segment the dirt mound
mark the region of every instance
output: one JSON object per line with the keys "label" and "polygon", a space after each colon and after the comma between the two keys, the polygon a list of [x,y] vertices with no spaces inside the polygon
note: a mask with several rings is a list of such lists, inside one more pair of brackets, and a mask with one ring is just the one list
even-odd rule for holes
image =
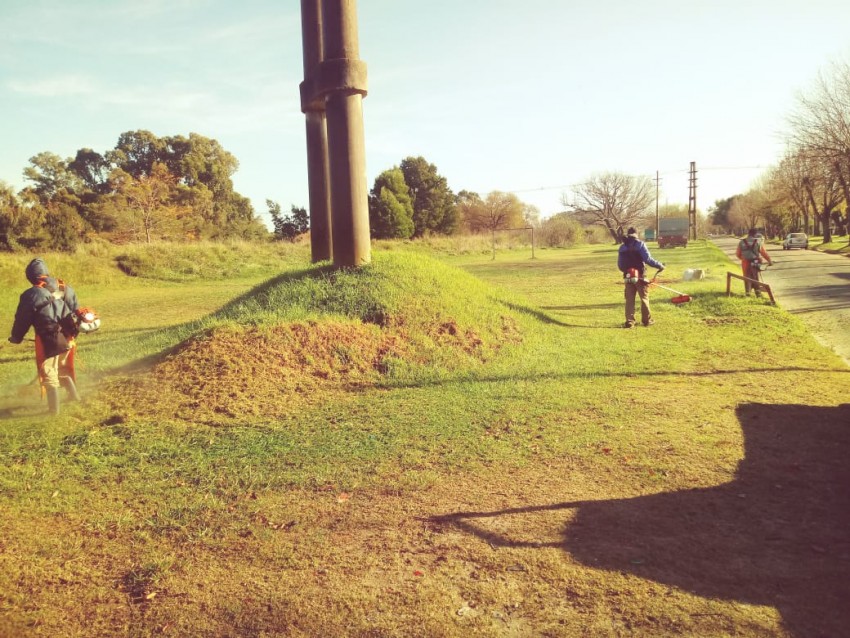
{"label": "dirt mound", "polygon": [[402,356],[405,347],[396,336],[384,334],[377,326],[329,321],[296,323],[266,327],[223,328],[202,334],[188,341],[156,366],[136,389],[147,397],[137,397],[136,405],[144,405],[153,412],[198,420],[261,415],[278,416],[288,412],[317,394],[375,382],[388,357]]}
{"label": "dirt mound", "polygon": [[132,380],[123,380],[110,394],[123,397],[122,404],[142,414],[209,422],[259,416],[278,417],[293,413],[307,404],[317,403],[329,393],[350,390],[379,383],[395,364],[418,366],[427,365],[436,358],[485,359],[505,341],[515,340],[518,334],[514,323],[505,318],[503,339],[488,347],[474,330],[461,328],[453,319],[441,320],[413,338],[398,326],[388,329],[374,324],[328,320],[299,322],[263,327],[225,327],[203,333],[187,341],[145,375]]}

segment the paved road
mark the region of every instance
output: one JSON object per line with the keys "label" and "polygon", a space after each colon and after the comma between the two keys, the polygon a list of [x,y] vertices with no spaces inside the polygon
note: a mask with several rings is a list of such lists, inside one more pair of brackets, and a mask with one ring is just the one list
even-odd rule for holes
{"label": "paved road", "polygon": [[[799,317],[819,341],[832,349],[850,364],[850,258],[805,250],[784,251],[778,246],[768,246],[767,249],[775,264],[763,273],[763,280],[770,285],[780,306]],[[732,272],[740,273],[739,262],[735,256],[738,240],[734,238],[717,238],[713,240],[733,261]],[[733,280],[733,290],[743,291],[743,282]]]}

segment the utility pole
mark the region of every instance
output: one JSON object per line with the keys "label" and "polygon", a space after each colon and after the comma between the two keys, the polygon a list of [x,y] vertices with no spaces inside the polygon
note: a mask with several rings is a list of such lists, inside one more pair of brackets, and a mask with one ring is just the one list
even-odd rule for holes
{"label": "utility pole", "polygon": [[[313,245],[313,261],[331,256],[336,267],[360,266],[369,263],[371,254],[365,163],[365,150],[362,101],[367,92],[366,64],[360,59],[356,13],[356,0],[301,0],[305,81],[300,85],[302,110],[307,117],[308,172],[311,204],[311,221],[322,223],[329,218],[330,228],[321,228],[322,239]],[[321,209],[328,204],[330,209],[329,217]]]}
{"label": "utility pole", "polygon": [[696,190],[697,185],[696,168],[696,163],[692,161],[690,164],[689,191],[689,220],[691,239],[696,241],[697,235]]}
{"label": "utility pole", "polygon": [[311,256],[313,262],[331,260],[333,256],[331,231],[332,227],[329,176],[329,163],[325,99],[316,93],[314,86],[324,57],[321,4],[319,0],[301,0],[303,63],[305,81],[301,88],[302,96],[302,109],[306,118],[308,189],[310,218]]}
{"label": "utility pole", "polygon": [[656,241],[658,240],[659,234],[659,195],[660,179],[659,172],[657,169],[656,173],[656,177],[654,181],[656,181],[656,207],[655,205],[656,213],[656,224],[655,231]]}

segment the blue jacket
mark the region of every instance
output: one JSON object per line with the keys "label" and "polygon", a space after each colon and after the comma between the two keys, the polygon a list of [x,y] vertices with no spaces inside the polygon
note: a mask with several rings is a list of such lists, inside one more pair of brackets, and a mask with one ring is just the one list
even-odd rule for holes
{"label": "blue jacket", "polygon": [[645,244],[633,236],[627,236],[623,244],[620,246],[618,254],[618,267],[620,271],[624,273],[629,269],[634,268],[638,270],[640,276],[643,277],[645,268],[644,264],[660,269],[664,268],[663,264],[652,258]]}
{"label": "blue jacket", "polygon": [[62,337],[59,325],[62,320],[79,308],[75,291],[69,285],[64,285],[64,295],[59,281],[49,275],[45,262],[39,258],[32,260],[26,269],[26,277],[34,286],[21,293],[9,341],[13,343],[21,343],[29,328],[32,326],[43,342],[47,359],[68,350],[67,340]]}

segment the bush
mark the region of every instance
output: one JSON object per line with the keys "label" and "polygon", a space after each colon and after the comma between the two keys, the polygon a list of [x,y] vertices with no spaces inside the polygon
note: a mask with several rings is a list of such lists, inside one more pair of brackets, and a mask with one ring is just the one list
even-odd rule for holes
{"label": "bush", "polygon": [[548,247],[569,247],[578,244],[585,243],[586,238],[585,228],[575,220],[562,215],[556,215],[543,221],[540,230],[540,245]]}
{"label": "bush", "polygon": [[609,244],[613,241],[609,231],[601,226],[589,226],[584,228],[585,234],[585,241],[589,244]]}

